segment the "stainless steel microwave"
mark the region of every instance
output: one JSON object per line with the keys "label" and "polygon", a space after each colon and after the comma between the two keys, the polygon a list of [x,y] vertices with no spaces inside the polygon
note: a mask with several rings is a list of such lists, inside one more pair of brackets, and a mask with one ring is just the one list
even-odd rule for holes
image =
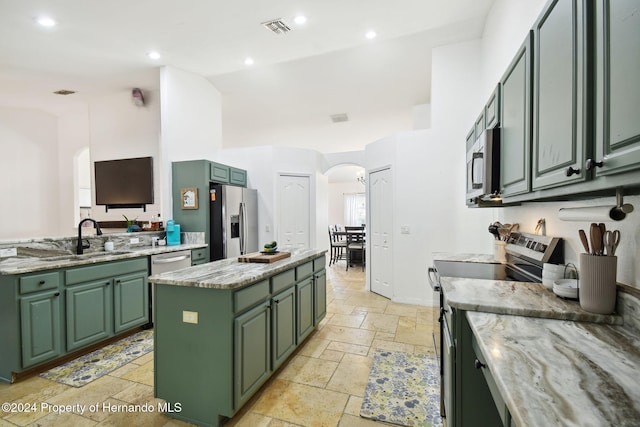
{"label": "stainless steel microwave", "polygon": [[495,205],[496,201],[499,197],[500,183],[500,129],[496,127],[497,128],[487,129],[481,133],[472,146],[467,149],[466,160],[466,204],[469,206],[481,206],[485,202],[490,202],[491,205]]}

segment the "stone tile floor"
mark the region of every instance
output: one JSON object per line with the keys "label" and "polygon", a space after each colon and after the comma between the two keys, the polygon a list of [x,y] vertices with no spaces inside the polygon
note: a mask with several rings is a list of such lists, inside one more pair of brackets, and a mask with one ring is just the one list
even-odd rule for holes
{"label": "stone tile floor", "polygon": [[[327,316],[319,326],[239,413],[224,425],[241,427],[328,426],[380,426],[385,424],[358,417],[375,348],[393,349],[408,352],[431,353],[432,311],[436,308],[394,303],[365,289],[365,273],[356,268],[345,272],[342,263],[327,268]],[[155,411],[130,413],[104,409],[104,405],[148,404],[156,408],[160,400],[153,397],[153,353],[150,353],[81,388],[74,388],[35,376],[12,385],[0,383],[0,403],[13,402],[28,404],[34,410],[11,414],[0,410],[0,427],[11,426],[186,426],[191,425],[171,418]],[[85,413],[71,407],[70,412],[55,413],[45,405],[87,405]],[[89,411],[91,405],[98,405],[99,410]]]}

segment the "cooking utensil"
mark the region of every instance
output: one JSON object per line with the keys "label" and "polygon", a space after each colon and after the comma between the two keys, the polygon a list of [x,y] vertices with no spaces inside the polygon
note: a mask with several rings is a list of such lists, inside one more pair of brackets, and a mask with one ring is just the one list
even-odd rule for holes
{"label": "cooking utensil", "polygon": [[586,253],[589,254],[590,252],[589,248],[589,244],[584,230],[580,229],[579,232],[580,239],[584,248]]}
{"label": "cooking utensil", "polygon": [[614,256],[618,245],[620,241],[620,233],[619,229],[614,231],[606,231],[603,241],[604,241],[604,245],[606,249],[606,256]]}
{"label": "cooking utensil", "polygon": [[500,238],[498,230],[498,226],[494,224],[492,224],[488,227],[488,231],[493,235],[494,235],[495,240],[500,240]]}
{"label": "cooking utensil", "polygon": [[590,228],[590,234],[592,254],[595,255],[601,255],[602,249],[602,238],[601,231],[599,225],[595,223],[591,223]]}

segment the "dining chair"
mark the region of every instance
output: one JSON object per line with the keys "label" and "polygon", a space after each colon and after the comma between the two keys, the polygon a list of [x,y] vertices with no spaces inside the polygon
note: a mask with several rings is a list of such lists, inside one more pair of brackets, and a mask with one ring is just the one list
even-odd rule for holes
{"label": "dining chair", "polygon": [[346,248],[346,241],[340,240],[339,237],[335,233],[335,226],[328,226],[329,231],[330,249],[330,260],[329,265],[334,264],[339,260],[345,258],[344,251]]}
{"label": "dining chair", "polygon": [[353,255],[359,253],[363,272],[365,268],[366,250],[364,227],[360,226],[344,226],[347,238],[346,251],[346,270],[348,270],[354,259]]}

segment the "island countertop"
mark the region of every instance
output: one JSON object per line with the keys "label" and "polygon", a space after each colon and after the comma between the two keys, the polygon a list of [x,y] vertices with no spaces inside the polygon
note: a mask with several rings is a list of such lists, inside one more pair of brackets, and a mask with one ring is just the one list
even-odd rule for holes
{"label": "island countertop", "polygon": [[235,258],[221,260],[203,264],[171,272],[150,276],[148,282],[158,284],[215,289],[236,289],[241,288],[273,275],[309,261],[324,255],[328,251],[317,249],[301,249],[292,251],[290,257],[271,263],[252,263],[240,262]]}

